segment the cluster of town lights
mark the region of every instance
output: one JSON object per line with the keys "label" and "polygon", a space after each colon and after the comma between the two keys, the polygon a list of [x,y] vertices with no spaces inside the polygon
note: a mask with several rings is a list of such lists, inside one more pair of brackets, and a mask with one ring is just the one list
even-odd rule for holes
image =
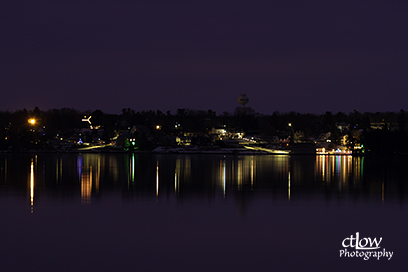
{"label": "cluster of town lights", "polygon": [[350,150],[340,150],[339,148],[335,149],[327,150],[324,148],[320,149],[322,150],[316,149],[316,154],[335,154],[339,155],[343,154],[347,155],[352,154],[352,151]]}

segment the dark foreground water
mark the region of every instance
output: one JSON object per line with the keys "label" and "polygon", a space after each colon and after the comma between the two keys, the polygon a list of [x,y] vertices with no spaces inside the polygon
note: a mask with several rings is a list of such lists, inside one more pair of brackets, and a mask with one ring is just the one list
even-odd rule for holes
{"label": "dark foreground water", "polygon": [[[408,249],[407,176],[408,157],[294,156],[152,155],[138,154],[0,154],[0,271],[358,271],[402,271],[406,269]],[[379,251],[393,252],[392,258],[382,257],[365,260],[361,257],[340,257],[340,249],[354,252],[355,248],[345,246],[356,240],[344,240],[358,231],[362,247],[370,238],[380,240],[379,249],[371,250],[363,249],[358,252]]]}

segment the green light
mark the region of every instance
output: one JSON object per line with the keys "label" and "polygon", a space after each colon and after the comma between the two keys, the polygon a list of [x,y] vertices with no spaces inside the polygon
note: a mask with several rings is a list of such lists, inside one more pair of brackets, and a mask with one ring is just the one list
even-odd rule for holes
{"label": "green light", "polygon": [[135,142],[132,142],[132,145],[135,146]]}

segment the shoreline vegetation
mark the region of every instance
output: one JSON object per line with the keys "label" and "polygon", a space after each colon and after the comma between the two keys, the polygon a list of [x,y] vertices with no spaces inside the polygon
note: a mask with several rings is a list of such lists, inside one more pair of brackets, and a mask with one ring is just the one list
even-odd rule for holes
{"label": "shoreline vegetation", "polygon": [[99,110],[81,112],[71,108],[54,109],[42,111],[37,106],[32,110],[23,109],[14,112],[0,111],[0,153],[19,152],[47,152],[110,153],[126,152],[172,154],[231,154],[235,155],[258,154],[292,154],[357,155],[377,154],[396,155],[408,155],[408,138],[407,113],[403,110],[396,112],[361,113],[356,110],[348,114],[327,112],[323,114],[315,114],[291,112],[285,113],[261,114],[249,107],[236,107],[233,113],[225,112],[218,114],[211,110],[205,111],[185,109],[179,109],[175,112],[147,111],[138,112],[130,108],[122,109],[121,114],[107,114]]}

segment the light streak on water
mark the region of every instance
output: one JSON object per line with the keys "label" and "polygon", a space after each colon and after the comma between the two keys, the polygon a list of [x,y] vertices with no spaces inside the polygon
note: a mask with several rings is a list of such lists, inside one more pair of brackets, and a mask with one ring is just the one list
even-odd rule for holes
{"label": "light streak on water", "polygon": [[157,159],[156,172],[156,196],[158,196],[159,190],[159,164]]}
{"label": "light streak on water", "polygon": [[30,176],[30,192],[31,208],[31,213],[33,213],[34,194],[34,168],[33,159],[31,159]]}

